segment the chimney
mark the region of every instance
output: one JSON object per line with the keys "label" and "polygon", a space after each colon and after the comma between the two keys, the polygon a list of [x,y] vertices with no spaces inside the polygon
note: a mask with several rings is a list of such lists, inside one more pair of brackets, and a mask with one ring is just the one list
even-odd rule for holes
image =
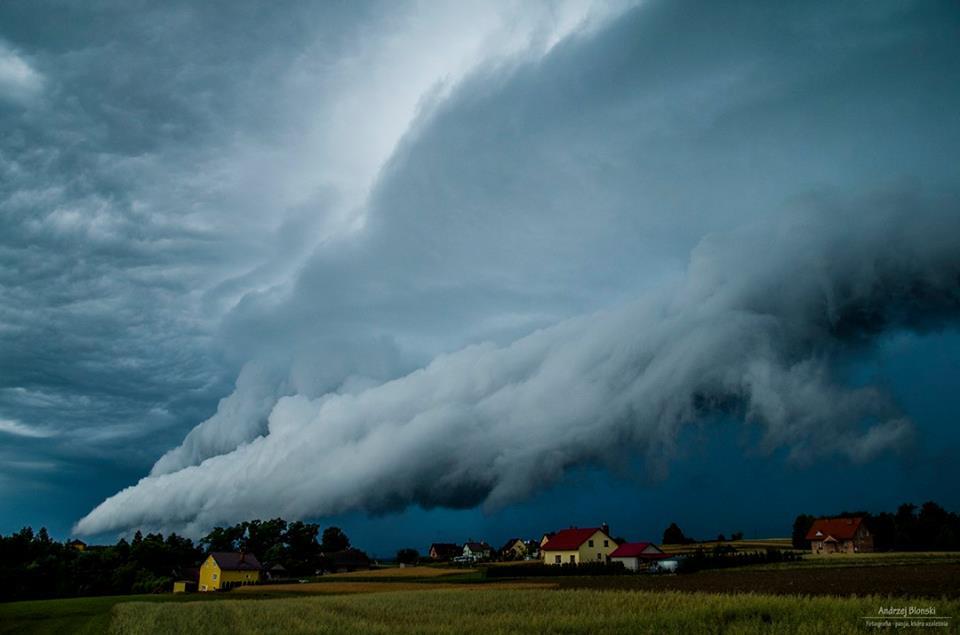
{"label": "chimney", "polygon": [[601,531],[602,531],[609,536],[610,534],[609,525],[606,523],[602,523],[600,527]]}

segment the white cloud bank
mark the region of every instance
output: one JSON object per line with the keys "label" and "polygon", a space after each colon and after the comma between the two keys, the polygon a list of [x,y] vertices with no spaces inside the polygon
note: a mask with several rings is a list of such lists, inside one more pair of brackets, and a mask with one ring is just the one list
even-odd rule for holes
{"label": "white cloud bank", "polygon": [[77,524],[78,533],[93,534],[136,526],[197,533],[216,523],[254,516],[316,517],[354,510],[382,511],[412,504],[496,507],[519,500],[557,480],[570,465],[609,461],[625,452],[640,452],[654,466],[670,457],[680,427],[718,414],[733,413],[761,430],[764,449],[787,447],[794,458],[838,453],[861,461],[910,440],[912,426],[878,388],[852,385],[835,375],[836,362],[869,345],[872,339],[890,330],[934,328],[960,312],[960,217],[956,200],[891,196],[794,215],[791,220],[757,224],[735,232],[706,237],[693,252],[683,282],[620,308],[571,319],[503,346],[477,345],[438,358],[421,370],[369,389],[311,399],[299,394],[280,399],[269,414],[268,433],[235,449],[169,473],[151,475],[105,501]]}

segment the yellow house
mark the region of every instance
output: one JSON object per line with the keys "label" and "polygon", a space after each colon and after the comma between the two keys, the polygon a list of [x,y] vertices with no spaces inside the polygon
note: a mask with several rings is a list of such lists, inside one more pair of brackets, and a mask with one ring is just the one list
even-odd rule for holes
{"label": "yellow house", "polygon": [[617,549],[618,545],[606,532],[602,526],[594,528],[571,528],[557,532],[546,541],[541,548],[541,556],[546,565],[577,564],[593,562],[608,562],[610,554]]}
{"label": "yellow house", "polygon": [[241,585],[256,584],[260,580],[261,566],[256,557],[250,554],[235,552],[214,552],[209,555],[200,568],[199,585],[199,592],[225,590]]}

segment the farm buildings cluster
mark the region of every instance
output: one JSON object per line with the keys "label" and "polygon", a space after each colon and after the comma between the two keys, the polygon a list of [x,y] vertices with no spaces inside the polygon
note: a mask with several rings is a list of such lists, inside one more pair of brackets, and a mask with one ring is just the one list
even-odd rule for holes
{"label": "farm buildings cluster", "polygon": [[[627,571],[676,571],[681,556],[669,554],[652,542],[627,542],[614,540],[607,525],[585,528],[573,527],[543,534],[540,540],[509,539],[500,549],[494,549],[485,541],[468,540],[463,543],[432,543],[426,553],[430,561],[467,565],[492,561],[538,561],[548,566],[620,563]],[[215,591],[285,577],[286,572],[280,564],[261,564],[255,555],[238,552],[215,552],[209,554],[197,572],[196,581],[181,581],[176,583],[175,590]],[[872,536],[861,518],[824,518],[815,520],[806,536],[813,554],[870,552],[873,547]],[[344,572],[369,569],[374,565],[364,552],[353,548],[324,554],[328,567],[327,572]]]}
{"label": "farm buildings cluster", "polygon": [[590,563],[604,563],[619,562],[630,570],[639,570],[659,561],[670,560],[669,556],[651,542],[619,542],[610,536],[609,529],[605,524],[598,527],[582,528],[574,527],[544,534],[540,540],[526,540],[511,537],[499,550],[492,550],[487,543],[468,541],[462,545],[454,543],[435,543],[430,546],[428,553],[430,560],[437,562],[474,563],[490,560],[511,561],[525,560],[540,561],[547,565],[576,565]]}

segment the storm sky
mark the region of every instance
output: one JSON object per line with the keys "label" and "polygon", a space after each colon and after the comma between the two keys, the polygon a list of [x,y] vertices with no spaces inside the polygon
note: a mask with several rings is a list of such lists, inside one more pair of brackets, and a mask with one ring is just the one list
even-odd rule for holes
{"label": "storm sky", "polygon": [[277,516],[338,524],[372,552],[475,537],[491,540],[605,521],[631,539],[656,539],[671,521],[700,538],[733,531],[785,536],[795,514],[889,509],[907,500],[960,506],[951,460],[960,448],[955,414],[960,406],[960,9],[952,2],[366,2],[49,2],[0,3],[0,532],[47,524],[56,536],[82,535],[109,540],[137,528],[202,534],[217,524]]}

